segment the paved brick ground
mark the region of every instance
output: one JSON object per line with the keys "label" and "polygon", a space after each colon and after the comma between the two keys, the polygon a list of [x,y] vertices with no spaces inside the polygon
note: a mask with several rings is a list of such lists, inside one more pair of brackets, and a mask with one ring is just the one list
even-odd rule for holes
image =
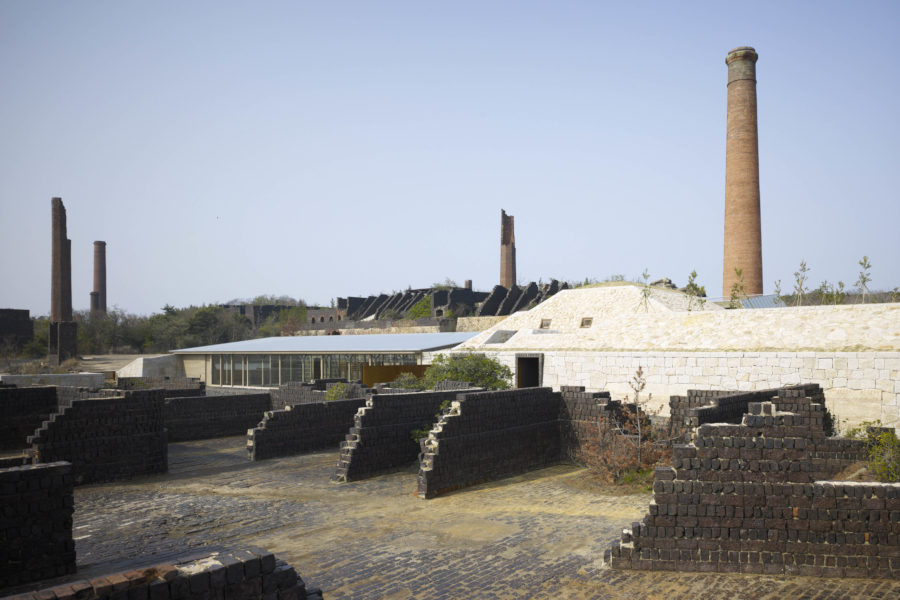
{"label": "paved brick ground", "polygon": [[327,482],[339,455],[335,451],[248,464],[243,437],[170,444],[170,474],[129,482],[76,488],[75,534],[80,579],[168,561],[207,551],[251,545],[263,546],[297,568],[308,585],[323,588],[328,599],[571,598],[690,598],[694,600],[709,598],[900,598],[900,582],[841,581],[751,576],[690,575],[617,572],[601,567],[602,552],[624,527],[644,514],[650,495],[619,498],[604,497],[573,488],[566,483],[578,470],[562,466],[424,501],[414,497],[415,471],[341,485]]}

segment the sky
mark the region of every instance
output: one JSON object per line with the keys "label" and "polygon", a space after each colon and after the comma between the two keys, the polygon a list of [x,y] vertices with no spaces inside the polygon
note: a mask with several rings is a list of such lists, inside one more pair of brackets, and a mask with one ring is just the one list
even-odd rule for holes
{"label": "sky", "polygon": [[92,288],[93,240],[107,241],[108,304],[141,314],[262,294],[289,295],[312,304],[430,285],[448,278],[488,291],[499,282],[500,210],[514,215],[519,280],[604,278],[613,275],[667,277],[682,287],[693,269],[710,296],[722,296],[727,68],[723,59],[731,48],[753,45],[757,54],[764,291],[790,290],[801,260],[807,261],[811,286],[839,280],[852,287],[864,254],[872,264],[870,290],[900,286],[900,70],[896,52],[900,2],[806,2],[326,2],[0,2],[0,308],[24,308],[39,316],[50,311],[51,197],[64,199],[72,248],[73,306],[85,310]]}

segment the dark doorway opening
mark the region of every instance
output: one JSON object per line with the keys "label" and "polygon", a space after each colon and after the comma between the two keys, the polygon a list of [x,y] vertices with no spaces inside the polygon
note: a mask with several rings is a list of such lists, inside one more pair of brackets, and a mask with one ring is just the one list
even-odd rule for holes
{"label": "dark doorway opening", "polygon": [[321,359],[317,358],[313,358],[313,379],[322,379],[321,372]]}
{"label": "dark doorway opening", "polygon": [[540,373],[539,358],[517,357],[517,387],[521,388],[540,387],[539,375]]}

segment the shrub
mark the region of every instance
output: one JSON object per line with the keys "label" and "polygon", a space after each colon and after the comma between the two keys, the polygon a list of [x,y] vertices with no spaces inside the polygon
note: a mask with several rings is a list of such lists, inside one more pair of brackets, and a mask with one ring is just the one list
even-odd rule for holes
{"label": "shrub", "polygon": [[425,389],[433,389],[440,381],[458,381],[471,383],[475,386],[484,388],[488,390],[503,390],[511,388],[512,373],[509,367],[483,354],[473,353],[446,355],[438,354],[434,359],[431,366],[427,370],[423,378]]}
{"label": "shrub", "polygon": [[878,482],[900,482],[900,442],[894,432],[882,432],[874,436],[875,441],[869,452],[869,469]]}
{"label": "shrub", "polygon": [[394,381],[390,383],[390,387],[405,389],[423,390],[427,389],[424,379],[419,379],[414,373],[401,373]]}
{"label": "shrub", "polygon": [[429,317],[431,316],[431,296],[426,296],[412,307],[407,314],[407,319],[415,319]]}
{"label": "shrub", "polygon": [[325,395],[325,402],[335,401],[347,399],[349,385],[341,382],[338,382],[328,389]]}

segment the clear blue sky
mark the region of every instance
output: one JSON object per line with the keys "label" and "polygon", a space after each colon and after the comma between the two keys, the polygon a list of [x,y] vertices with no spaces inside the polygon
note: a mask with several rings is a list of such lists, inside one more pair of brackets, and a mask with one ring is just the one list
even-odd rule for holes
{"label": "clear blue sky", "polygon": [[712,296],[721,294],[726,110],[726,52],[742,44],[757,48],[765,291],[779,278],[784,289],[803,258],[815,287],[824,279],[853,283],[863,254],[873,263],[873,288],[900,286],[900,72],[897,53],[900,2],[451,2],[5,2],[0,9],[0,305],[47,314],[50,302],[50,198],[59,195],[66,205],[73,248],[73,306],[88,308],[94,239],[108,242],[108,303],[139,313],[271,292],[323,303],[334,297],[422,287],[448,277],[487,290],[499,281],[500,208],[515,216],[520,278],[602,278],[615,273],[669,277],[682,286],[693,268]]}

